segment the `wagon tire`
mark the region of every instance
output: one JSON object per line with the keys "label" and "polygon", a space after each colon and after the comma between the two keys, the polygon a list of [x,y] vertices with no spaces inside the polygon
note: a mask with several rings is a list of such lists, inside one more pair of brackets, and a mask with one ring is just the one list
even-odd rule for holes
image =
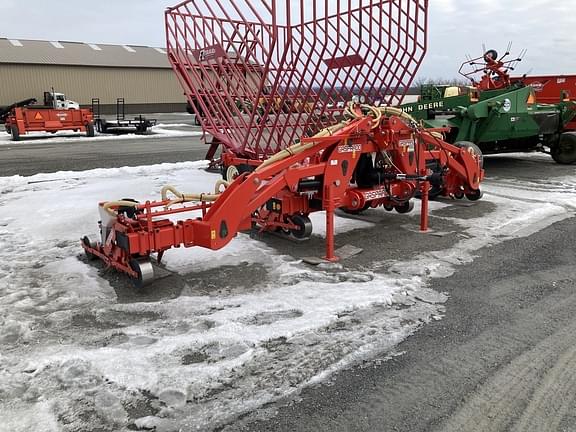
{"label": "wagon tire", "polygon": [[21,140],[20,133],[18,129],[18,127],[12,127],[11,130],[12,140],[15,141],[19,141]]}
{"label": "wagon tire", "polygon": [[89,137],[94,137],[95,135],[95,128],[93,123],[88,123],[86,126],[86,136]]}
{"label": "wagon tire", "polygon": [[551,155],[554,161],[559,164],[567,165],[572,164],[576,162],[576,132],[564,132],[560,137],[556,145],[551,148]]}

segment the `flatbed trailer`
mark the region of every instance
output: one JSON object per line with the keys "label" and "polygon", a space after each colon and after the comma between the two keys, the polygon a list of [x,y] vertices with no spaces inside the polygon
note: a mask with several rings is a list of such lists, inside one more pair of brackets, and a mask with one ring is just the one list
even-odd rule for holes
{"label": "flatbed trailer", "polygon": [[93,115],[91,109],[56,109],[52,107],[31,105],[24,107],[14,107],[6,119],[5,124],[6,132],[12,135],[12,141],[19,141],[23,135],[32,132],[42,132],[55,133],[59,131],[70,131],[86,133],[87,136],[93,137],[95,132],[94,128]]}
{"label": "flatbed trailer", "polygon": [[150,128],[156,125],[157,121],[156,119],[149,119],[141,115],[136,116],[132,119],[127,119],[125,109],[125,98],[117,98],[116,105],[116,119],[107,119],[101,116],[100,99],[98,98],[92,98],[92,110],[94,114],[96,130],[100,133],[121,135],[122,134],[133,133],[141,135],[146,134]]}

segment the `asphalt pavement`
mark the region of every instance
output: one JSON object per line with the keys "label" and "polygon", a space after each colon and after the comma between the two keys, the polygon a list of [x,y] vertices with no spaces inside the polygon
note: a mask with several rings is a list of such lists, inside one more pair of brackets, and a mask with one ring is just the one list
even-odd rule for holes
{"label": "asphalt pavement", "polygon": [[[457,267],[453,276],[433,280],[431,289],[450,294],[444,318],[424,327],[397,347],[398,355],[386,361],[369,361],[335,375],[329,383],[309,387],[294,399],[282,401],[251,413],[221,429],[225,431],[491,431],[576,431],[576,307],[575,226],[573,217],[527,237],[511,240],[479,251],[473,263]],[[144,165],[202,159],[207,148],[197,137],[175,138],[154,138],[46,144],[22,143],[0,147],[0,175],[30,175],[41,172]],[[556,176],[572,174],[573,169],[533,158],[494,157],[486,157],[487,181],[497,183],[502,179],[535,180],[544,186]],[[356,242],[366,249],[364,253],[349,264],[361,268],[384,254],[397,257],[411,256],[431,246],[397,227],[377,234],[368,232],[365,238],[342,238],[346,242]],[[299,245],[284,246],[285,252],[297,256],[302,253],[312,254],[321,250],[323,244],[319,240],[298,253]],[[462,212],[491,211],[480,202],[478,207],[462,208]],[[455,241],[449,238],[437,238],[434,248]],[[392,245],[393,249],[382,249],[383,244]]]}
{"label": "asphalt pavement", "polygon": [[576,277],[575,258],[576,226],[572,218],[526,238],[514,240],[480,251],[480,257],[471,265],[461,267],[451,278],[435,280],[431,288],[450,294],[445,319],[428,325],[397,347],[402,354],[384,362],[372,362],[341,373],[330,383],[305,390],[296,403],[291,402],[281,407],[268,407],[276,415],[263,421],[250,416],[224,429],[228,431],[308,431],[312,432],[409,431],[491,432],[502,431],[576,431],[576,425],[576,347]]}

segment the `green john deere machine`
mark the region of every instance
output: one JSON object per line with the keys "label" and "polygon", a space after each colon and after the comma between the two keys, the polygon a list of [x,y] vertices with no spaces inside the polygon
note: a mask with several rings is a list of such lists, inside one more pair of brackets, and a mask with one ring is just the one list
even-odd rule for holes
{"label": "green john deere machine", "polygon": [[[507,54],[499,60],[496,51],[490,50],[483,57],[466,62],[460,70],[461,74],[472,81],[473,86],[441,86],[427,85],[422,87],[419,102],[402,105],[401,108],[429,128],[451,128],[446,138],[450,143],[474,143],[485,154],[540,151],[550,154],[556,163],[565,164],[576,163],[576,133],[565,128],[576,116],[576,103],[566,99],[558,104],[537,104],[533,88],[525,86],[521,83],[512,84],[508,73],[520,59],[505,61]],[[473,77],[479,72],[483,72],[482,78],[478,83]],[[466,73],[462,70],[469,64],[474,70]]]}

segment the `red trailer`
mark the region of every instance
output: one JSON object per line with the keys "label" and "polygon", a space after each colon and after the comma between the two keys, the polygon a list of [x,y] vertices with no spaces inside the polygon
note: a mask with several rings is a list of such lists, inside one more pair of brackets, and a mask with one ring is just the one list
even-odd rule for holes
{"label": "red trailer", "polygon": [[[563,99],[576,100],[576,75],[550,75],[548,76],[531,76],[511,78],[512,82],[522,82],[534,88],[536,97],[538,103],[553,104],[560,103]],[[566,129],[571,130],[576,130],[576,119],[568,124]]]}
{"label": "red trailer", "polygon": [[11,134],[14,141],[19,141],[22,135],[32,132],[48,132],[53,133],[66,130],[78,132],[83,132],[90,137],[94,136],[93,112],[88,109],[69,109],[69,110],[38,106],[15,107],[7,118],[5,123],[6,131]]}

